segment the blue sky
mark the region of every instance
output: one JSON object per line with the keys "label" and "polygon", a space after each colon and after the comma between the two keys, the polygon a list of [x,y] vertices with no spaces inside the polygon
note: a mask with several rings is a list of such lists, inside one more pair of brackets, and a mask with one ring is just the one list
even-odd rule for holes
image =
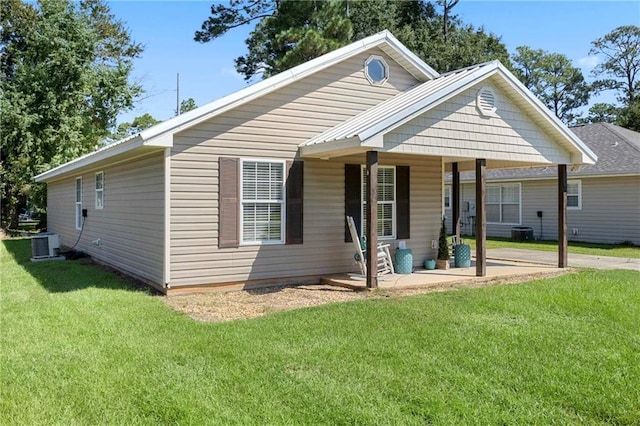
{"label": "blue sky", "polygon": [[[174,116],[176,104],[176,74],[180,73],[180,99],[194,98],[198,107],[248,85],[235,71],[233,59],[246,53],[244,42],[251,28],[237,28],[217,40],[204,44],[193,41],[193,34],[210,14],[211,1],[110,1],[109,5],[117,18],[125,22],[135,40],[146,47],[141,59],[136,60],[133,78],[142,84],[147,93],[133,110],[120,116],[118,122],[131,121],[134,117],[147,113],[162,121]],[[453,10],[464,21],[500,36],[511,54],[517,46],[524,45],[566,55],[574,64],[582,69],[586,79],[591,80],[589,73],[598,62],[598,58],[589,56],[590,43],[621,25],[640,25],[640,1],[496,1],[462,0]],[[592,99],[592,101],[613,101],[610,96]]]}

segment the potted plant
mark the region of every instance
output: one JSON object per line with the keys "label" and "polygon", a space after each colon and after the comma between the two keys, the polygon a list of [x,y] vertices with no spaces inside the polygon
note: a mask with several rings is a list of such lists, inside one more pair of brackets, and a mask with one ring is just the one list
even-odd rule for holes
{"label": "potted plant", "polygon": [[431,270],[436,269],[436,260],[434,259],[429,258],[424,261],[424,268],[427,270]]}
{"label": "potted plant", "polygon": [[448,243],[447,238],[446,229],[445,218],[443,217],[440,231],[439,240],[437,260],[437,269],[449,269],[450,264],[449,263],[450,255]]}

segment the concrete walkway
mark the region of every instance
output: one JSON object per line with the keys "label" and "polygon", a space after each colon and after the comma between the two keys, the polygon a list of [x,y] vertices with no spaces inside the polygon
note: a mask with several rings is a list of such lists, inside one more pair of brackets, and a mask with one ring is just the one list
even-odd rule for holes
{"label": "concrete walkway", "polygon": [[[640,259],[599,256],[568,253],[569,267],[581,267],[601,269],[628,269],[640,271]],[[487,249],[487,259],[534,263],[540,264],[557,265],[558,261],[558,256],[557,252],[549,252],[534,250],[507,248],[502,248],[498,249]]]}

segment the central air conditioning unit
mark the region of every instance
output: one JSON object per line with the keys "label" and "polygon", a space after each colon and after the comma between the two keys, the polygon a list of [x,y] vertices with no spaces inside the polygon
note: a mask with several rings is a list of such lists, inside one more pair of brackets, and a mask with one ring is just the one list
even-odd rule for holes
{"label": "central air conditioning unit", "polygon": [[60,238],[58,234],[52,233],[41,233],[32,237],[32,259],[40,259],[56,257],[58,254],[58,250],[60,246]]}

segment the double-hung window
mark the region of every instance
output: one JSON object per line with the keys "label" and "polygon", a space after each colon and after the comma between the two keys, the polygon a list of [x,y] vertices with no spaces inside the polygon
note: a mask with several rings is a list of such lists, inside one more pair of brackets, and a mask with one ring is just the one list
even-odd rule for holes
{"label": "double-hung window", "polygon": [[577,180],[573,181],[567,181],[567,209],[574,210],[581,210],[582,199],[581,188],[581,180]]}
{"label": "double-hung window", "polygon": [[82,177],[78,177],[75,181],[75,226],[77,230],[82,230],[82,219],[83,221],[82,214]]}
{"label": "double-hung window", "polygon": [[[377,229],[379,238],[395,238],[396,234],[396,223],[395,219],[396,213],[396,170],[394,166],[379,166],[377,179],[378,191],[378,222]],[[362,235],[366,235],[366,216],[367,212],[366,203],[366,196],[367,192],[366,183],[366,168],[363,166],[361,175],[362,177]]]}
{"label": "double-hung window", "polygon": [[521,213],[520,202],[520,183],[510,184],[487,185],[486,190],[486,219],[488,223],[513,224],[520,224],[520,217]]}
{"label": "double-hung window", "polygon": [[102,171],[95,174],[95,209],[103,209],[104,205],[104,174]]}
{"label": "double-hung window", "polygon": [[246,244],[259,243],[283,243],[284,239],[285,185],[285,161],[271,160],[243,159],[241,163],[241,242]]}

